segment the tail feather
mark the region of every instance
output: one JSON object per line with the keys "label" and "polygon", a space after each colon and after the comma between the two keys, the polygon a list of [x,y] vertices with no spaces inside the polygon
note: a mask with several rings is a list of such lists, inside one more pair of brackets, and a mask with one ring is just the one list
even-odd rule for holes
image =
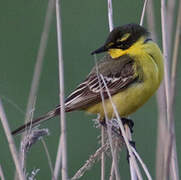
{"label": "tail feather", "polygon": [[12,130],[12,135],[17,135],[24,132],[26,130],[36,126],[41,123],[54,117],[60,114],[60,107],[58,106],[57,108],[51,111],[50,111],[46,114],[36,119],[34,119],[34,120],[27,123],[21,126],[13,131]]}

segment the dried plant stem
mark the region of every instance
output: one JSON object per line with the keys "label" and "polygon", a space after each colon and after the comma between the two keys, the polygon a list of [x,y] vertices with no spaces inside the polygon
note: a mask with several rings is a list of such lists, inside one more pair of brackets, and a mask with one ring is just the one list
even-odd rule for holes
{"label": "dried plant stem", "polygon": [[1,180],[5,180],[4,174],[2,168],[0,164],[0,178]]}
{"label": "dried plant stem", "polygon": [[109,30],[112,31],[114,26],[113,23],[114,25],[113,20],[113,11],[112,4],[112,0],[107,0],[108,6],[108,18],[109,26]]}
{"label": "dried plant stem", "polygon": [[176,1],[174,0],[170,0],[168,1],[167,2],[167,8],[166,6],[167,10],[167,31],[169,35],[167,38],[168,50],[168,57],[170,60],[170,58],[172,54],[172,45],[173,35],[174,19],[175,15]]}
{"label": "dried plant stem", "polygon": [[113,180],[114,178],[114,164],[112,160],[111,170],[109,180]]}
{"label": "dried plant stem", "polygon": [[0,98],[0,117],[3,128],[8,141],[9,147],[13,160],[15,164],[16,169],[19,177],[19,180],[25,180],[25,176],[23,172],[23,168],[21,166],[20,161],[18,157],[17,151],[14,143],[13,137],[12,137],[8,122],[3,108],[2,103]]}
{"label": "dried plant stem", "polygon": [[141,17],[140,24],[142,27],[143,23],[146,9],[146,7],[148,0],[145,0],[144,3]]}
{"label": "dried plant stem", "polygon": [[[57,159],[55,164],[54,173],[54,177],[53,175],[52,180],[55,180],[53,179],[57,180],[59,175],[59,172],[61,168],[62,164],[61,165],[62,161],[62,149],[60,148],[58,148],[57,156],[56,159]],[[58,147],[62,147],[62,139],[60,136],[59,140],[59,144]]]}
{"label": "dried plant stem", "polygon": [[152,178],[146,166],[137,152],[134,147],[131,147],[134,154],[137,159],[140,163],[148,179],[148,180],[152,180]]}
{"label": "dried plant stem", "polygon": [[[119,150],[118,146],[118,142],[116,139],[116,142],[114,144],[114,158],[115,156],[117,161],[118,158],[118,154]],[[109,180],[113,180],[114,178],[115,173],[114,168],[114,163],[112,160],[111,171]]]}
{"label": "dried plant stem", "polygon": [[178,15],[177,20],[176,30],[174,44],[173,53],[172,62],[171,77],[171,90],[172,94],[171,99],[171,103],[173,106],[174,102],[175,91],[176,81],[176,75],[178,55],[179,45],[181,37],[180,38],[181,30],[181,1],[179,1]]}
{"label": "dried plant stem", "polygon": [[[105,180],[105,159],[106,161],[105,157],[105,153],[103,152],[101,156],[101,180]],[[105,130],[103,126],[101,128],[101,146],[104,146],[105,142]]]}
{"label": "dried plant stem", "polygon": [[172,157],[171,162],[172,160],[172,165],[173,165],[171,169],[171,177],[174,179],[179,179],[179,175],[178,162],[176,151],[176,144],[175,133],[174,128],[175,130],[174,114],[173,110],[174,106],[175,93],[176,79],[176,75],[177,71],[176,71],[178,55],[179,43],[180,43],[181,23],[181,3],[179,0],[179,5],[178,12],[177,21],[175,37],[173,52],[171,77],[171,113],[172,117],[171,122],[172,124],[171,128],[172,128],[171,132],[173,133],[173,138],[172,153]]}
{"label": "dried plant stem", "polygon": [[[108,133],[108,138],[110,143],[112,156],[113,160],[113,162],[112,166],[114,170],[115,174],[116,180],[119,180],[120,178],[118,164],[117,160],[116,153],[114,153],[113,145],[112,140],[112,135],[111,131],[112,131],[108,124],[108,119],[106,115],[106,123],[108,127],[107,129]],[[114,26],[113,19],[113,15],[112,0],[107,0],[108,6],[108,19],[109,27],[109,31],[112,31]],[[106,110],[104,102],[104,98],[102,93],[101,91],[101,96],[104,109],[104,113],[106,114],[107,113]],[[100,84],[100,80],[99,76],[98,69],[97,67],[97,74],[99,80],[99,84]],[[101,89],[101,84],[100,87]],[[97,66],[97,62],[96,65]],[[116,149],[115,150],[116,152]]]}
{"label": "dried plant stem", "polygon": [[138,179],[142,180],[142,177],[138,166],[135,158],[132,151],[127,137],[123,126],[122,121],[121,121],[115,105],[112,100],[111,95],[104,79],[101,73],[100,76],[103,82],[105,87],[110,101],[114,111],[115,115],[121,131],[123,137],[127,148],[130,156],[130,162],[131,160],[133,164],[133,168],[134,167],[138,177]]}
{"label": "dried plant stem", "polygon": [[[67,164],[67,146],[66,133],[66,129],[65,112],[64,95],[64,75],[63,62],[62,45],[62,38],[61,21],[61,16],[59,0],[56,0],[56,11],[57,29],[57,34],[58,50],[59,68],[59,74],[60,92],[60,96],[61,114],[60,118],[61,130],[61,143],[59,143],[58,152],[60,152],[59,148],[60,149],[62,149],[62,170],[61,168],[62,176],[62,180],[66,180],[68,179]],[[60,162],[59,158],[55,160],[58,162]],[[56,179],[58,179],[58,176],[55,176]],[[57,158],[61,156],[59,155],[57,155]],[[55,164],[58,166],[59,166],[57,163]],[[56,166],[55,169],[57,169]],[[56,173],[57,175],[59,174],[57,173]]]}
{"label": "dried plant stem", "polygon": [[55,3],[55,0],[49,0],[44,24],[43,31],[41,35],[41,38],[38,52],[36,60],[35,68],[34,69],[33,80],[32,80],[30,92],[28,100],[27,108],[26,112],[25,121],[26,122],[30,120],[31,112],[34,106],[34,104],[36,97],[38,89],[40,78],[42,70],[43,62],[46,49],[48,40],[49,33],[51,25]]}
{"label": "dried plant stem", "polygon": [[[165,87],[166,95],[167,113],[168,132],[168,143],[166,147],[166,160],[165,164],[166,166],[165,170],[169,173],[171,169],[171,175],[174,180],[175,180],[179,179],[178,174],[177,154],[176,151],[175,132],[174,128],[173,113],[171,103],[171,99],[170,80],[169,64],[168,59],[168,52],[167,41],[166,36],[167,38],[166,25],[166,20],[165,18],[167,17],[165,4],[165,0],[161,0],[161,11],[162,29],[162,33],[163,39],[162,37],[163,45],[163,51],[165,59]],[[167,173],[166,178],[168,178],[168,174]],[[171,160],[171,164],[170,162]]]}
{"label": "dried plant stem", "polygon": [[[156,163],[156,178],[157,180],[164,179],[163,176],[164,168],[163,163],[165,158],[164,155],[163,151],[163,147],[165,147],[165,143],[164,138],[165,140],[167,130],[166,129],[166,102],[165,87],[163,82],[157,92],[157,99],[158,111],[159,115],[158,116],[157,140],[157,144]],[[155,41],[157,41],[155,26],[155,14],[153,0],[149,0],[148,2],[147,9],[146,14],[147,12],[147,22],[148,28],[151,33],[152,39]]]}
{"label": "dried plant stem", "polygon": [[[114,155],[114,151],[113,147],[111,127],[110,127],[108,122],[109,120],[107,115],[107,111],[105,105],[103,93],[104,92],[100,91],[100,93],[102,101],[103,108],[104,110],[105,118],[107,126],[107,130],[108,138],[110,144],[112,157],[113,158],[114,168],[115,172],[116,180],[119,180],[120,179],[119,174],[118,166],[116,158]],[[97,64],[96,54],[94,57],[95,57],[95,62],[97,75],[100,88],[101,89],[101,84],[100,79],[99,72]]]}
{"label": "dried plant stem", "polygon": [[89,170],[94,164],[97,160],[99,160],[103,152],[107,152],[109,150],[110,146],[110,144],[109,143],[105,143],[104,146],[102,146],[98,149],[97,150],[94,154],[90,156],[90,157],[86,162],[75,174],[71,179],[71,180],[75,180],[81,178],[87,170]]}
{"label": "dried plant stem", "polygon": [[[48,41],[48,38],[52,20],[55,3],[55,0],[49,0],[44,23],[43,30],[41,36],[39,48],[38,53],[36,58],[36,62],[34,70],[32,82],[28,100],[27,109],[26,107],[25,122],[26,122],[32,119],[31,117],[32,113],[33,108],[34,110],[34,105],[36,101],[36,97],[38,90],[39,83],[42,70],[43,62],[46,49]],[[21,140],[25,139],[24,138],[24,134],[22,134]],[[17,175],[15,175],[15,179],[17,179]],[[21,161],[23,161],[25,160],[21,158]],[[25,162],[22,163],[25,164]],[[21,152],[19,153],[21,154]],[[21,155],[19,156],[21,157]]]}
{"label": "dried plant stem", "polygon": [[49,153],[48,147],[47,147],[46,143],[42,137],[41,141],[42,143],[47,157],[49,166],[51,171],[52,177],[53,177],[52,180],[55,180],[53,172],[53,167],[51,157]]}
{"label": "dried plant stem", "polygon": [[[130,170],[131,180],[137,180],[137,177],[136,172],[133,166],[132,161],[130,161],[129,166],[130,166]],[[125,125],[125,130],[127,137],[129,140],[130,141],[132,141],[132,136],[131,135],[130,128],[127,126],[129,125]]]}

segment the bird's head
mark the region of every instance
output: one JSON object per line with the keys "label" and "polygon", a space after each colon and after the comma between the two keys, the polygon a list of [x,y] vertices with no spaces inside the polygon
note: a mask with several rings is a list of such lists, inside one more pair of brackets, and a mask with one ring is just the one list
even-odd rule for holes
{"label": "bird's head", "polygon": [[146,40],[149,34],[146,29],[141,26],[137,24],[129,24],[125,25],[122,25],[124,26],[114,28],[110,33],[106,41],[103,46],[97,49],[90,54],[94,55],[92,54],[97,54],[103,52],[108,51],[112,58],[116,58],[126,54],[127,50],[130,48],[142,38],[144,40]]}

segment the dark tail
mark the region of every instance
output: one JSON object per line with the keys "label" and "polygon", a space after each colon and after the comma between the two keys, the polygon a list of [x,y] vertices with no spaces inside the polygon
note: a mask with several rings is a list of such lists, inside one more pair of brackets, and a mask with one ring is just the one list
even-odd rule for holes
{"label": "dark tail", "polygon": [[57,108],[51,111],[50,111],[46,114],[36,119],[34,119],[34,120],[23,125],[13,131],[12,130],[12,135],[16,135],[22,133],[26,130],[38,125],[39,124],[56,116],[60,114],[60,106],[57,106]]}

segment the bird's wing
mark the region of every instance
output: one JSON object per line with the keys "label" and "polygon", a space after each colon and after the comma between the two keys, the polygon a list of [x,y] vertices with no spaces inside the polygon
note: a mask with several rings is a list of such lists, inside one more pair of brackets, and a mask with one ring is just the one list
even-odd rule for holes
{"label": "bird's wing", "polygon": [[[139,79],[139,73],[137,73],[137,68],[134,61],[128,56],[125,56],[115,60],[111,60],[109,59],[98,64],[99,74],[100,75],[97,75],[95,67],[92,71],[88,76],[85,81],[78,86],[67,98],[65,102],[65,108],[67,112],[80,109],[84,109],[89,106],[93,104],[95,104],[101,102],[101,90],[103,94],[105,99],[109,97],[108,96],[104,83],[105,82],[108,88],[111,95],[113,95],[121,91],[126,89],[130,85]],[[102,77],[105,81],[103,83]]]}
{"label": "bird's wing", "polygon": [[[107,54],[103,60],[99,62],[98,67],[99,72],[99,76],[97,76],[97,72],[95,66],[93,69],[86,79],[86,80],[77,87],[68,97],[65,102],[65,112],[76,110],[87,109],[85,108],[89,106],[96,103],[101,102],[101,91],[102,91],[105,99],[108,98],[108,95],[102,79],[101,80],[100,74],[101,74],[109,90],[111,95],[113,95],[128,88],[132,83],[138,82],[138,78],[140,81],[140,67],[128,56],[123,56],[115,60],[111,59]],[[57,106],[56,108],[42,116],[21,126],[13,131],[12,134],[15,135],[25,131],[25,130],[35,126],[47,120],[56,116],[60,113],[60,106]]]}

